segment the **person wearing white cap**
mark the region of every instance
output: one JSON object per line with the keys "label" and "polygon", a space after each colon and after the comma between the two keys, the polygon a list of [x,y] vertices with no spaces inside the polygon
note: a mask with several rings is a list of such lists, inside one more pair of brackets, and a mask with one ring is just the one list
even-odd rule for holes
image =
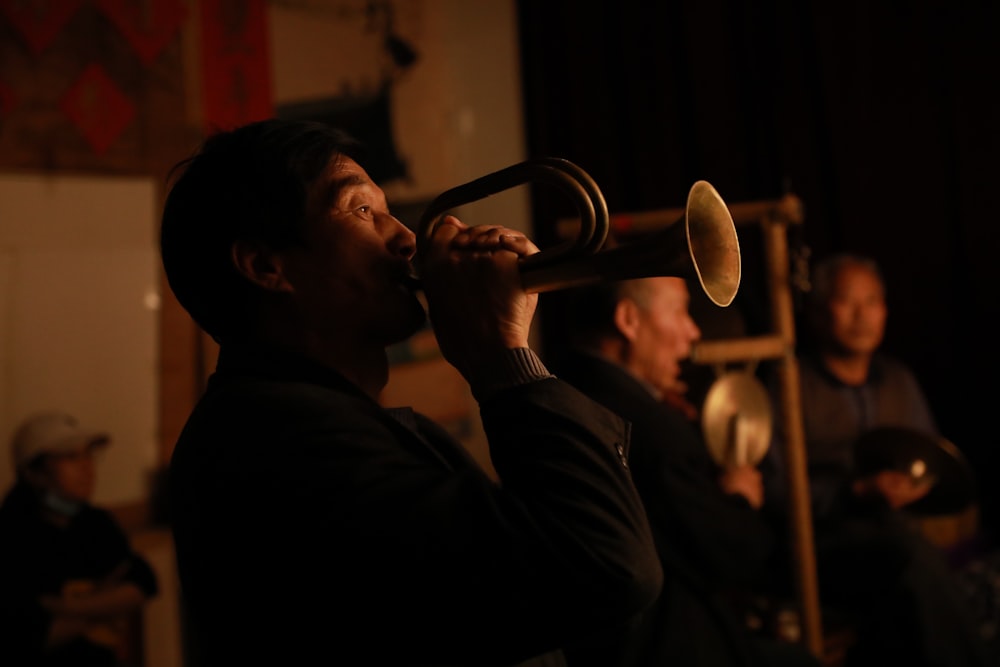
{"label": "person wearing white cap", "polygon": [[124,654],[123,621],[158,592],[157,578],[147,562],[131,549],[127,535],[109,512],[90,503],[96,480],[94,453],[112,440],[108,433],[84,428],[70,415],[52,410],[29,417],[16,429],[10,446],[17,478],[0,507],[0,639],[5,663],[20,665],[85,665],[96,667],[120,665]]}

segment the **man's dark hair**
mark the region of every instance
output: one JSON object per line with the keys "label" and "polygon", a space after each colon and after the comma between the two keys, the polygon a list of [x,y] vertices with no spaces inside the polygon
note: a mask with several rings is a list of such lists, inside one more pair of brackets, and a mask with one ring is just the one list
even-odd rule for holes
{"label": "man's dark hair", "polygon": [[162,218],[160,237],[161,259],[170,288],[191,317],[218,342],[238,337],[248,329],[250,309],[259,289],[237,271],[231,259],[231,248],[236,241],[258,241],[273,249],[283,249],[301,239],[308,186],[322,173],[331,160],[341,155],[361,160],[361,145],[345,132],[319,122],[271,119],[210,136],[195,155],[180,162],[172,173],[180,172],[167,195]]}
{"label": "man's dark hair", "polygon": [[884,281],[880,267],[873,258],[858,254],[842,252],[827,257],[816,263],[812,271],[811,289],[807,296],[812,307],[825,307],[833,295],[836,278],[844,267],[855,266],[868,270],[884,285]]}

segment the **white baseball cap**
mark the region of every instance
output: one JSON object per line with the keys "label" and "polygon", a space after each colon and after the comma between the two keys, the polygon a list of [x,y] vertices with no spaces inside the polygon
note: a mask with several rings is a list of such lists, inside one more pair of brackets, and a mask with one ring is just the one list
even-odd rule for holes
{"label": "white baseball cap", "polygon": [[24,420],[14,433],[12,444],[13,463],[19,472],[32,461],[43,454],[76,453],[92,447],[105,445],[110,442],[110,435],[104,432],[82,428],[75,418],[68,414],[54,411],[36,414]]}

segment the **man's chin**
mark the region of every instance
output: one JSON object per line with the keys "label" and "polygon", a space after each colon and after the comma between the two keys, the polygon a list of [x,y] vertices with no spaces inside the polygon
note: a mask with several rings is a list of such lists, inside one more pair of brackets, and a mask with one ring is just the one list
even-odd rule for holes
{"label": "man's chin", "polygon": [[844,358],[863,356],[869,356],[878,349],[878,345],[876,341],[869,339],[854,339],[835,341],[834,350],[837,355]]}

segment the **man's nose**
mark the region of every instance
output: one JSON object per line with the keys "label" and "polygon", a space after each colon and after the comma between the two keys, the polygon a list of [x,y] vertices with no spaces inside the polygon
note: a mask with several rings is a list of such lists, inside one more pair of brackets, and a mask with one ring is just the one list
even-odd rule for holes
{"label": "man's nose", "polygon": [[415,233],[395,217],[390,215],[392,221],[393,229],[389,242],[390,251],[402,255],[408,259],[412,259],[416,252],[416,237]]}
{"label": "man's nose", "polygon": [[690,334],[692,342],[699,340],[701,337],[701,333],[700,329],[694,321],[694,320],[689,318],[690,330]]}

